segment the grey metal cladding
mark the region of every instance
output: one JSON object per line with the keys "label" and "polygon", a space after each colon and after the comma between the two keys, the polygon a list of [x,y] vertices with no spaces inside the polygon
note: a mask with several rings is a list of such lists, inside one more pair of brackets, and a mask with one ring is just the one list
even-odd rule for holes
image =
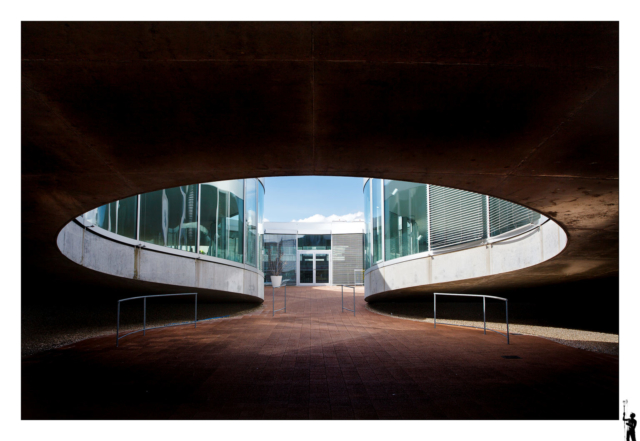
{"label": "grey metal cladding", "polygon": [[[337,285],[354,283],[354,270],[363,270],[363,234],[358,233],[356,234],[346,234],[332,235],[332,253],[333,275],[333,284]],[[356,272],[356,283],[362,283],[362,272]]]}

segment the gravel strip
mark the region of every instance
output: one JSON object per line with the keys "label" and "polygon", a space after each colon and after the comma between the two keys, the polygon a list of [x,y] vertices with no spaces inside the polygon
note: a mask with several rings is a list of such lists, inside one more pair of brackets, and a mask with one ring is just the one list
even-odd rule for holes
{"label": "gravel strip", "polygon": [[[618,356],[619,354],[618,335],[605,333],[553,327],[518,324],[510,324],[509,329],[510,333],[516,335],[529,335],[548,339],[564,345],[593,352],[608,354]],[[378,314],[401,319],[429,323],[433,324],[433,317],[421,318],[409,317],[401,313],[391,313],[372,308],[368,303],[365,308],[371,312]],[[465,326],[471,326],[483,328],[484,324],[482,321],[464,320],[455,320],[448,318],[443,318],[441,322],[439,318],[436,323],[444,325],[447,324]],[[491,322],[487,321],[487,329],[492,329],[506,334],[506,323]]]}

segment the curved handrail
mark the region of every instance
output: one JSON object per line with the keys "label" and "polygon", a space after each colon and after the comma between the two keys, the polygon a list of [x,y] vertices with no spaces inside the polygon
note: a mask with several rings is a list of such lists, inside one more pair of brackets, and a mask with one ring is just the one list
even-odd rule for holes
{"label": "curved handrail", "polygon": [[[168,327],[184,325],[192,323],[192,322],[179,323],[153,327],[148,329],[146,326],[146,299],[154,297],[195,295],[195,308],[194,327],[197,327],[197,293],[178,293],[176,294],[167,294],[143,296],[132,297],[118,300],[117,309],[117,322],[116,345],[117,348],[119,345],[119,340],[129,335],[139,332],[143,332],[143,335],[146,335],[146,330]],[[143,299],[143,329],[130,332],[120,337],[119,335],[120,313],[120,306],[121,302],[132,300],[136,300],[137,299]]]}
{"label": "curved handrail", "polygon": [[[438,295],[452,296],[471,297],[483,297],[483,310],[484,332],[485,336],[488,328],[486,326],[486,298],[491,298],[500,300],[505,301],[506,311],[506,326],[507,332],[506,336],[507,340],[507,344],[510,344],[510,338],[508,316],[508,299],[500,297],[487,295],[467,294],[441,293],[434,293],[434,329],[436,326],[436,299]],[[467,325],[459,325],[448,323],[441,323],[444,324],[456,326],[470,327],[478,329],[483,329],[475,326]],[[489,330],[497,333],[504,336],[501,332],[491,329]]]}
{"label": "curved handrail", "polygon": [[[356,286],[354,285],[339,285],[341,286],[342,304],[342,313],[344,310],[351,311],[352,311],[355,318],[356,313],[355,308],[356,310],[355,292]],[[353,289],[353,309],[345,308],[344,305],[344,287],[351,288]]]}

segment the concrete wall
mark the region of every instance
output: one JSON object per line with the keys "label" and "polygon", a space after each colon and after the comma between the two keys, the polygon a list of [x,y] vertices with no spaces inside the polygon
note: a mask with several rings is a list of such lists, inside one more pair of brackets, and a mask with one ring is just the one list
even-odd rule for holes
{"label": "concrete wall", "polygon": [[197,258],[188,256],[190,253],[166,251],[136,247],[134,241],[125,238],[121,241],[114,239],[112,234],[99,235],[94,228],[84,228],[77,223],[72,221],[63,228],[57,238],[58,247],[63,255],[78,264],[93,270],[119,277],[185,287],[196,290],[201,289],[246,295],[264,300],[264,275],[255,268],[231,262],[227,264],[217,261],[210,261],[203,257]]}
{"label": "concrete wall", "polygon": [[481,246],[443,254],[415,256],[410,256],[379,264],[365,273],[365,298],[388,291],[410,288],[421,287],[428,291],[429,285],[494,275],[515,271],[541,263],[559,254],[567,244],[567,237],[563,229],[551,220],[538,228],[512,239]]}

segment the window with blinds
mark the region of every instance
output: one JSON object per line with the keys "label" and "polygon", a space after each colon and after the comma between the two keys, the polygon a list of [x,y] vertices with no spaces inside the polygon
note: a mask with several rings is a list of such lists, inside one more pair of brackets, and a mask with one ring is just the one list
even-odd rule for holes
{"label": "window with blinds", "polygon": [[430,206],[430,225],[431,249],[438,249],[483,239],[485,235],[485,224],[484,220],[486,216],[484,196],[479,194],[461,190],[431,185],[428,194]]}
{"label": "window with blinds", "polygon": [[497,198],[489,197],[489,204],[490,222],[491,236],[496,236],[526,225],[536,223],[540,218],[540,214],[522,206]]}
{"label": "window with blinds", "polygon": [[333,284],[337,285],[342,284],[363,283],[362,277],[363,263],[363,234],[340,234],[332,236],[332,254],[333,276]]}

